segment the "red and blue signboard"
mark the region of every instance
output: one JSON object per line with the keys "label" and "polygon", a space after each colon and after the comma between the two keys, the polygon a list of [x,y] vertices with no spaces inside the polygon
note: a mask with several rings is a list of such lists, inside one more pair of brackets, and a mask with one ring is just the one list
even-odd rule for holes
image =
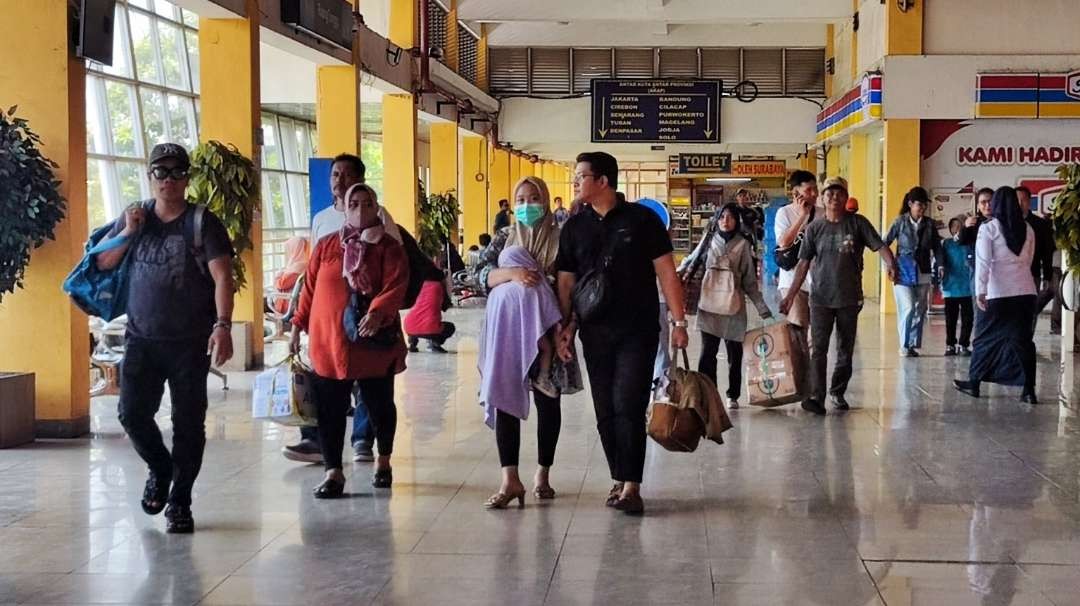
{"label": "red and blue signboard", "polygon": [[976,117],[983,118],[1080,118],[1080,71],[1067,74],[1024,73],[1020,74],[981,74],[977,75],[976,100]]}
{"label": "red and blue signboard", "polygon": [[841,97],[831,102],[817,115],[816,126],[816,138],[819,143],[844,133],[849,130],[881,117],[882,97],[882,75],[867,75],[863,80],[860,86],[853,88]]}

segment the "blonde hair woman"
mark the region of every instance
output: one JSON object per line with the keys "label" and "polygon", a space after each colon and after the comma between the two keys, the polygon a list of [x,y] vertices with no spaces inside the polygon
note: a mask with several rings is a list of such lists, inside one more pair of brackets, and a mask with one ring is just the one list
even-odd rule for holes
{"label": "blonde hair woman", "polygon": [[520,424],[529,414],[528,392],[532,390],[538,418],[539,466],[534,477],[534,496],[539,499],[555,498],[549,479],[561,425],[560,396],[582,390],[580,372],[576,360],[566,364],[554,359],[550,331],[561,320],[552,288],[561,229],[550,207],[550,196],[546,183],[537,177],[524,177],[515,185],[512,208],[517,222],[498,231],[483,253],[477,267],[478,280],[489,296],[480,353],[481,403],[485,408],[485,422],[495,430],[503,476],[500,489],[484,503],[487,508],[502,509],[515,500],[523,506],[525,489],[518,473],[520,442]]}

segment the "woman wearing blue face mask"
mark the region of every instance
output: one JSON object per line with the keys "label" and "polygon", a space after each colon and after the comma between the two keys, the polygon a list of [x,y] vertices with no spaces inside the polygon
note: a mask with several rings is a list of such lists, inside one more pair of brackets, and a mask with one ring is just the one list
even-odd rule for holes
{"label": "woman wearing blue face mask", "polygon": [[[528,392],[532,391],[538,419],[538,468],[534,477],[534,496],[539,499],[551,499],[556,495],[550,484],[549,475],[561,425],[560,396],[582,390],[581,375],[577,361],[562,363],[554,355],[552,331],[559,318],[552,318],[549,295],[555,276],[555,263],[561,230],[550,208],[549,191],[544,181],[536,177],[524,177],[514,188],[513,209],[517,223],[498,231],[482,254],[476,268],[477,279],[489,296],[484,332],[481,337],[481,398],[487,423],[495,429],[502,473],[501,488],[484,503],[488,509],[502,509],[515,500],[523,503],[525,488],[518,473],[521,421],[526,419],[530,410]],[[513,261],[512,266],[500,266],[500,258]]]}

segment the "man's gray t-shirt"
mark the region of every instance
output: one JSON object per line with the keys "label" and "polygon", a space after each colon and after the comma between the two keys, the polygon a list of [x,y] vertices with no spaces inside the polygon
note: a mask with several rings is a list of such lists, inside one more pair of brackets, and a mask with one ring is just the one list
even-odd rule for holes
{"label": "man's gray t-shirt", "polygon": [[856,306],[862,302],[862,257],[866,247],[876,252],[884,245],[879,234],[868,220],[861,215],[845,213],[838,222],[829,221],[825,216],[808,224],[800,251],[800,260],[813,261],[810,271],[814,286],[810,295],[811,304],[824,307],[837,308]]}
{"label": "man's gray t-shirt", "polygon": [[[127,332],[137,338],[174,341],[209,338],[216,316],[214,296],[215,284],[205,264],[201,270],[185,235],[185,229],[193,229],[194,206],[190,205],[180,216],[164,224],[151,209],[147,210],[145,224],[127,254],[132,255],[130,262]],[[225,256],[232,257],[234,253],[227,231],[219,219],[206,209],[202,222],[202,248],[206,262]],[[120,216],[111,232],[119,233],[124,227],[126,217]],[[192,227],[184,228],[190,220]]]}

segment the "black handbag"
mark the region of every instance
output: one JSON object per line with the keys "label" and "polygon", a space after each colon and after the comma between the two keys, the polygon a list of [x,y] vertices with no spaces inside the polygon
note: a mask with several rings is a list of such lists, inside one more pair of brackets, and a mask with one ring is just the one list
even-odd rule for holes
{"label": "black handbag", "polygon": [[402,339],[401,334],[396,322],[383,327],[374,335],[367,337],[361,337],[358,333],[359,324],[368,311],[371,302],[370,298],[354,291],[350,293],[349,300],[343,315],[343,323],[346,336],[349,341],[365,349],[384,350],[392,349]]}
{"label": "black handbag", "polygon": [[612,262],[612,256],[608,255],[603,258],[599,266],[587,272],[575,285],[572,295],[573,306],[579,321],[587,323],[596,321],[604,315],[610,307],[613,287],[611,281],[610,269]]}
{"label": "black handbag", "polygon": [[806,228],[813,220],[816,209],[812,209],[809,219],[800,231],[795,240],[790,246],[783,248],[777,246],[774,251],[774,258],[779,268],[786,271],[794,270],[798,264],[801,245],[805,236],[805,232]]}

